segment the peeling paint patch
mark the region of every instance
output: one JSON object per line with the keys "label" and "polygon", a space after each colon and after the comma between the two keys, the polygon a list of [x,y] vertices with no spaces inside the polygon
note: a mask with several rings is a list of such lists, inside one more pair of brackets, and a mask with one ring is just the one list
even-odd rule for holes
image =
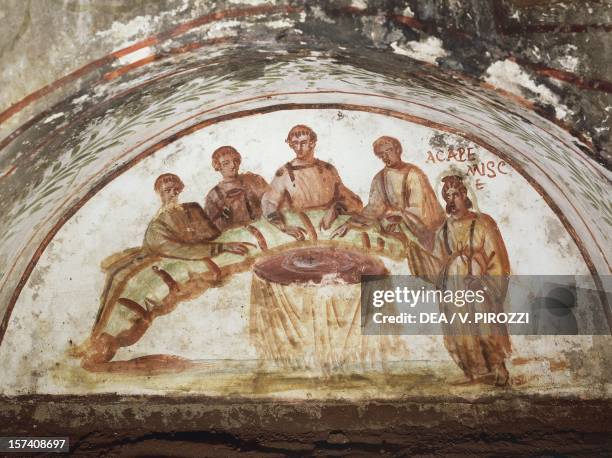
{"label": "peeling paint patch", "polygon": [[325,23],[332,24],[336,23],[325,13],[325,11],[319,6],[313,6],[311,10],[311,13],[314,18]]}
{"label": "peeling paint patch", "polygon": [[116,22],[113,23],[110,29],[96,33],[96,37],[112,39],[114,43],[121,42],[120,46],[116,47],[117,50],[135,43],[137,37],[144,35],[152,34],[156,20],[152,17],[148,15],[143,16],[139,16],[126,23]]}
{"label": "peeling paint patch", "polygon": [[206,35],[210,38],[217,38],[225,36],[233,36],[237,34],[237,32],[233,30],[227,30],[240,27],[241,22],[237,20],[226,20],[213,23],[209,29]]}
{"label": "peeling paint patch", "polygon": [[521,96],[525,96],[524,90],[526,90],[535,95],[538,100],[543,103],[552,105],[555,110],[556,118],[561,119],[566,117],[569,110],[566,106],[561,104],[558,96],[545,86],[541,84],[537,84],[527,72],[519,65],[515,62],[508,59],[492,63],[486,71],[485,81],[491,84],[514,94]]}
{"label": "peeling paint patch", "polygon": [[575,72],[577,69],[579,64],[579,60],[578,57],[566,55],[558,59],[557,61],[562,68],[566,70],[571,72]]}
{"label": "peeling paint patch", "polygon": [[404,55],[422,61],[437,65],[437,59],[447,56],[448,52],[443,48],[441,39],[434,37],[429,37],[425,40],[408,42],[404,46],[397,41],[390,44],[396,54]]}
{"label": "peeling paint patch", "polygon": [[126,55],[119,57],[118,61],[121,65],[125,65],[133,63],[150,56],[155,53],[154,52],[153,48],[149,47],[145,47],[140,49]]}
{"label": "peeling paint patch", "polygon": [[403,10],[402,15],[405,16],[410,17],[414,17],[414,13],[410,7],[411,6],[408,6]]}
{"label": "peeling paint patch", "polygon": [[64,116],[64,112],[58,112],[60,113],[56,113],[46,118],[43,122],[45,124],[49,123],[56,119]]}
{"label": "peeling paint patch", "polygon": [[275,21],[267,22],[266,25],[271,28],[277,29],[282,28],[289,28],[294,26],[294,21],[284,18],[286,19],[280,19]]}
{"label": "peeling paint patch", "polygon": [[80,97],[76,98],[70,102],[74,105],[77,105],[82,103],[89,99],[89,95],[87,94],[85,94]]}

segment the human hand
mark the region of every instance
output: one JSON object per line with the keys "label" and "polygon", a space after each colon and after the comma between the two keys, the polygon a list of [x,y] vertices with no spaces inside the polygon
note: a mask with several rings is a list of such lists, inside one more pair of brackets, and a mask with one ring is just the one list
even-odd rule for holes
{"label": "human hand", "polygon": [[336,237],[344,237],[352,227],[351,223],[348,221],[342,224],[333,231],[330,238],[332,239]]}
{"label": "human hand", "polygon": [[283,228],[283,232],[295,238],[295,239],[300,241],[305,240],[306,232],[306,230],[301,227],[297,226],[286,226]]}
{"label": "human hand", "polygon": [[247,242],[228,242],[222,244],[222,252],[227,252],[243,256],[247,255],[249,251],[249,246],[256,246],[252,244]]}
{"label": "human hand", "polygon": [[335,220],[337,218],[338,214],[335,208],[332,205],[326,212],[321,221],[319,225],[319,229],[322,230],[326,230],[330,228],[332,224]]}

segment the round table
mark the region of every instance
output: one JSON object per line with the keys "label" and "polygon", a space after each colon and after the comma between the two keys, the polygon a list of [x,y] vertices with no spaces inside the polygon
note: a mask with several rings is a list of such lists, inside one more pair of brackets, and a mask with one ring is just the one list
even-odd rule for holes
{"label": "round table", "polygon": [[379,362],[381,357],[381,344],[386,336],[362,336],[360,326],[360,280],[362,275],[387,275],[387,270],[381,260],[376,257],[354,250],[330,246],[313,246],[293,249],[262,258],[254,265],[251,292],[250,334],[252,342],[255,346],[260,360],[272,362],[281,367],[295,369],[318,369],[327,372],[340,368],[347,368],[354,362],[362,370],[363,364]]}

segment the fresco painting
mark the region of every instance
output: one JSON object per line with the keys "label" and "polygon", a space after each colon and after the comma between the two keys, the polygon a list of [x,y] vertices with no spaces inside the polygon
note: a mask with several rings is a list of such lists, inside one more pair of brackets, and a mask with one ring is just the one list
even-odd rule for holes
{"label": "fresco painting", "polygon": [[[328,396],[346,392],[346,387],[333,391],[339,377],[345,377],[354,395],[368,395],[359,377],[382,383],[377,377],[422,374],[444,365],[435,383],[473,385],[476,394],[523,385],[527,378],[538,384],[537,366],[519,367],[523,350],[535,344],[549,361],[562,360],[564,347],[588,351],[592,343],[585,337],[510,337],[502,325],[492,333],[462,335],[462,324],[443,325],[443,336],[362,335],[360,324],[360,280],[362,275],[410,274],[443,288],[460,274],[469,282],[489,287],[482,311],[503,311],[508,275],[550,273],[578,275],[589,273],[576,245],[539,194],[508,163],[459,136],[377,114],[348,112],[336,117],[333,110],[296,110],[238,119],[196,131],[188,137],[166,146],[106,186],[60,231],[43,256],[16,309],[15,326],[9,328],[0,359],[11,359],[23,317],[45,303],[44,321],[63,325],[45,328],[53,349],[33,351],[33,365],[48,371],[41,388],[50,392],[79,392],[86,389],[138,392],[162,392],[182,387],[181,377],[199,377],[198,387],[183,388],[191,392],[218,392],[219,375],[241,394],[257,394],[261,376],[296,379],[281,386],[271,381],[265,393],[302,397],[314,379],[329,383]],[[53,283],[63,271],[76,287],[54,290]],[[4,385],[17,387],[21,376],[17,373]],[[91,239],[71,240],[78,228]],[[439,154],[441,140],[450,154]],[[440,302],[440,311],[453,305]],[[544,223],[533,227],[535,217]]]}
{"label": "fresco painting", "polygon": [[[467,194],[467,189],[460,176],[450,175],[443,179],[442,193],[446,206],[447,218],[438,230],[435,237],[434,258],[438,265],[434,271],[441,288],[445,289],[449,282],[459,280],[461,284],[453,286],[453,290],[476,290],[474,286],[466,283],[485,283],[486,299],[478,308],[480,313],[503,312],[509,277],[511,273],[508,254],[503,239],[495,221],[488,214],[471,211],[472,203]],[[504,324],[497,326],[496,332],[471,332],[473,327],[486,327],[486,324],[464,324],[457,322],[451,325],[445,323],[444,328],[454,327],[452,334],[449,329],[445,329],[444,343],[450,354],[469,380],[473,381],[479,377],[494,377],[495,384],[504,386],[509,383],[509,374],[505,364],[505,359],[511,351],[510,338]],[[446,312],[451,312],[454,304],[445,302],[440,303],[440,308]],[[475,308],[475,303],[467,305]]]}

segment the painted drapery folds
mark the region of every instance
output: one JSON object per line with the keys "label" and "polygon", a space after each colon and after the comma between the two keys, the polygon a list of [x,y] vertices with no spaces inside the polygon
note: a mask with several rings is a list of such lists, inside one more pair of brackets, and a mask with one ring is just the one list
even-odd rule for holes
{"label": "painted drapery folds", "polygon": [[0,396],[5,435],[69,436],[72,453],[106,455],[197,454],[204,447],[217,454],[375,454],[487,453],[511,448],[528,453],[601,451],[598,439],[609,442],[612,363],[612,219],[608,111],[612,90],[606,76],[609,9],[607,2],[336,0],[325,2],[246,0],[166,0],[158,2],[48,1],[11,2],[0,11],[4,88],[0,110]]}
{"label": "painted drapery folds", "polygon": [[[237,185],[213,203],[210,197],[221,193],[217,184],[206,196],[207,214],[198,203],[179,203],[179,194],[186,188],[180,177],[168,172],[157,177],[153,187],[162,205],[146,229],[142,249],[128,249],[105,260],[107,279],[91,336],[71,353],[82,360],[82,367],[89,371],[153,372],[185,368],[186,361],[174,355],[149,355],[128,360],[113,361],[119,348],[135,345],[157,317],[171,313],[181,302],[201,296],[210,287],[220,287],[225,277],[248,269],[255,262],[252,279],[248,335],[260,364],[274,363],[282,369],[307,368],[329,374],[355,364],[361,369],[367,364],[387,369],[390,336],[360,336],[360,292],[357,286],[363,276],[389,274],[380,257],[406,259],[411,274],[447,285],[449,275],[509,276],[510,266],[504,242],[494,221],[487,215],[474,213],[461,175],[446,176],[441,190],[449,216],[446,220],[426,175],[417,166],[403,162],[401,141],[386,135],[373,142],[373,152],[385,165],[373,178],[367,206],[363,208],[360,197],[346,187],[334,166],[315,157],[317,134],[305,124],[290,129],[286,141],[297,157],[277,170],[270,186],[259,175],[238,173],[241,157],[235,148],[225,145],[212,154],[212,166],[223,174],[223,184]],[[446,347],[470,381],[493,375],[498,386],[510,383],[504,361],[511,348],[507,332],[502,336],[445,336]],[[486,311],[503,311],[504,291],[482,307]],[[258,195],[245,189],[245,177],[262,189]],[[344,222],[334,230],[328,231],[340,217]],[[345,248],[352,245],[369,254]]]}
{"label": "painted drapery folds", "polygon": [[[465,282],[455,288],[487,287],[487,297],[478,312],[504,312],[508,274],[589,274],[589,268],[578,246],[544,198],[521,173],[501,157],[464,138],[413,121],[366,110],[301,108],[249,115],[191,129],[189,134],[161,147],[100,189],[59,232],[39,261],[41,284],[28,285],[15,310],[16,324],[39,307],[42,320],[63,323],[50,334],[51,345],[37,353],[37,342],[30,342],[36,368],[47,368],[38,386],[50,392],[170,390],[185,389],[198,393],[297,396],[312,393],[311,380],[323,381],[315,391],[321,396],[369,396],[369,383],[382,384],[380,376],[397,380],[385,388],[388,396],[399,396],[412,379],[427,373],[448,389],[475,389],[478,394],[509,386],[527,390],[573,377],[562,348],[577,348],[587,353],[592,344],[580,337],[545,337],[509,336],[504,326],[464,329],[458,324],[443,326],[442,336],[397,335],[382,326],[378,335],[364,335],[361,328],[360,281],[362,275],[412,274],[438,289],[463,276]],[[72,244],[68,240],[85,228],[96,236],[97,243]],[[69,294],[49,287],[50,281],[68,275]],[[18,373],[5,382],[11,390],[29,389]],[[8,332],[2,347],[14,347],[20,331]],[[61,301],[80,304],[73,308],[46,307]],[[438,311],[450,310],[457,305],[440,301]],[[345,379],[339,392],[330,381]],[[435,392],[438,388],[428,384],[418,389]],[[539,368],[544,362],[550,366],[544,375]]]}

